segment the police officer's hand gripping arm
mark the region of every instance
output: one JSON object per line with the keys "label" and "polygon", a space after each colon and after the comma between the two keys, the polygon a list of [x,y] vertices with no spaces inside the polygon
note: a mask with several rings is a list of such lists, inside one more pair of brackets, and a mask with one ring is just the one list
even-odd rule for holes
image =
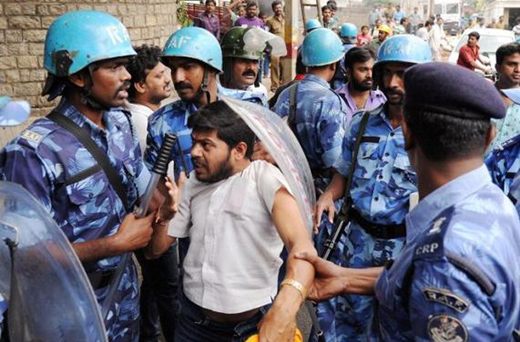
{"label": "police officer's hand gripping arm", "polygon": [[306,253],[298,253],[296,258],[310,262],[314,266],[316,274],[308,294],[308,299],[318,302],[330,299],[341,294],[346,293],[365,295],[374,295],[375,285],[378,278],[384,267],[376,267],[360,269],[345,268],[323,259],[315,255],[310,255]]}

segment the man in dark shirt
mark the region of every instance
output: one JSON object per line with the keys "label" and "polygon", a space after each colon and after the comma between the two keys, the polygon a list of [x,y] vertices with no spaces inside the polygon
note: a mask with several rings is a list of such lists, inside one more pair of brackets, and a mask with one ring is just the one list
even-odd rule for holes
{"label": "man in dark shirt", "polygon": [[205,12],[201,13],[199,17],[194,19],[194,26],[200,27],[205,29],[212,33],[219,41],[220,37],[220,21],[217,13],[215,13],[216,5],[215,0],[206,0],[205,5]]}
{"label": "man in dark shirt", "polygon": [[460,48],[459,55],[457,62],[457,65],[464,67],[473,71],[476,69],[482,70],[483,72],[487,74],[492,72],[492,68],[485,66],[480,58],[479,52],[480,48],[478,45],[478,41],[480,37],[479,33],[473,30],[468,36],[468,41],[465,45]]}

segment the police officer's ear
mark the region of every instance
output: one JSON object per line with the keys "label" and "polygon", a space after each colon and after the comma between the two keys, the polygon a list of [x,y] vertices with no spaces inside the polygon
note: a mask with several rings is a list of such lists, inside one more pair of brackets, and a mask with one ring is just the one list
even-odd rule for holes
{"label": "police officer's ear", "polygon": [[84,88],[88,83],[89,85],[90,77],[89,72],[84,69],[80,71],[69,76],[69,81],[73,84],[80,88]]}
{"label": "police officer's ear", "polygon": [[491,124],[486,135],[486,145],[484,150],[486,151],[487,150],[494,139],[496,135],[496,129],[494,124]]}
{"label": "police officer's ear", "polygon": [[405,141],[404,147],[406,151],[408,151],[412,149],[416,146],[416,142],[415,142],[413,134],[409,129],[407,125],[405,120],[404,119],[401,127],[402,127],[403,134]]}

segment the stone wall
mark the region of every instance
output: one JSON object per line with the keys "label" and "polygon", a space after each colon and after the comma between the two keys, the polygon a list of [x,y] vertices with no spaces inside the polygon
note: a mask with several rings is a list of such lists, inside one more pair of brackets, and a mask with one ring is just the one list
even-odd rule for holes
{"label": "stone wall", "polygon": [[176,20],[176,9],[175,0],[49,0],[37,1],[15,0],[0,0],[0,95],[9,95],[17,99],[27,99],[31,104],[33,117],[45,115],[54,104],[49,102],[40,95],[47,72],[43,68],[43,51],[44,41],[47,29],[54,19],[60,15],[72,10],[98,10],[107,12],[119,18],[128,29],[133,45],[147,43],[162,46],[171,33],[175,30]]}

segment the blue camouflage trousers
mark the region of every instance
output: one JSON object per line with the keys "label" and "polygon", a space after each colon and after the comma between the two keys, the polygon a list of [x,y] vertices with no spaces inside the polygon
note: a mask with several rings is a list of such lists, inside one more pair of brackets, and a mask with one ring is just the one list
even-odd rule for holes
{"label": "blue camouflage trousers", "polygon": [[[109,342],[138,342],[139,338],[139,293],[137,271],[132,259],[126,267],[123,274],[112,304],[109,310],[106,318],[104,322],[107,332]],[[99,289],[95,290],[97,301],[101,305],[107,295],[110,285]]]}
{"label": "blue camouflage trousers", "polygon": [[[395,259],[399,254],[404,246],[405,238],[389,239],[377,239],[369,234],[356,222],[352,221],[349,228],[348,237],[345,241],[344,248],[340,265],[344,267],[357,268],[363,268],[383,266],[388,260]],[[344,295],[336,297],[335,326],[335,339],[327,339],[327,341],[347,342],[359,342],[367,340],[367,330],[373,317],[373,306],[374,302],[372,296],[354,295]]]}
{"label": "blue camouflage trousers", "polygon": [[[317,308],[317,316],[326,341],[335,341],[336,337],[336,330],[335,321],[337,302],[337,297],[318,303]],[[318,233],[315,237],[315,243],[317,251],[320,256],[324,254],[326,249],[325,245],[326,241],[330,238],[335,228],[334,224],[329,222],[326,212],[324,213],[321,219],[320,228]],[[335,248],[330,255],[329,260],[334,263],[340,265],[344,251],[347,238],[346,234],[342,234]],[[342,199],[335,202],[336,211],[340,210],[344,199]],[[317,341],[315,329],[312,330],[310,341]]]}

